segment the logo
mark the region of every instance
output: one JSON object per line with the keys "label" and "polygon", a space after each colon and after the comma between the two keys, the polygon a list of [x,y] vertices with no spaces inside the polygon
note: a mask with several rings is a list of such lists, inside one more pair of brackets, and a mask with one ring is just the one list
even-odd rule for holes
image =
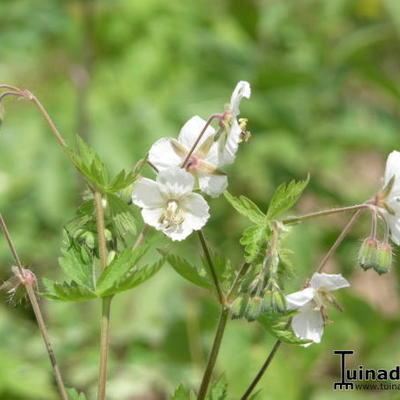
{"label": "logo", "polygon": [[[354,354],[354,350],[334,350],[332,354],[340,356],[340,362],[341,378],[339,382],[333,382],[333,389],[336,390],[384,390],[400,390],[400,366],[398,365],[394,368],[389,370],[385,369],[368,369],[361,365],[351,369],[346,367],[346,356]],[[358,382],[371,382],[371,381],[375,383],[362,384]],[[389,381],[398,381],[395,383],[386,383]]]}

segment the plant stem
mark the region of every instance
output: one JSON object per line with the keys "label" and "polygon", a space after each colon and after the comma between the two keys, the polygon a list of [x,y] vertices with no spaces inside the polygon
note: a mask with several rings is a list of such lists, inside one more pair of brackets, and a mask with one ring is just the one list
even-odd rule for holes
{"label": "plant stem", "polygon": [[199,229],[198,234],[199,238],[205,255],[207,260],[213,281],[217,292],[219,302],[223,307],[225,304],[225,299],[219,282],[215,267],[212,260],[203,232]]}
{"label": "plant stem", "polygon": [[211,378],[215,365],[217,359],[225,329],[229,314],[229,308],[222,306],[218,325],[214,340],[205,371],[203,377],[200,387],[198,395],[197,400],[204,400],[207,393]]}
{"label": "plant stem", "polygon": [[136,250],[143,242],[148,232],[150,227],[146,224],[143,228],[141,232],[139,234],[133,246],[133,250]]}
{"label": "plant stem", "polygon": [[291,217],[280,220],[281,223],[288,224],[295,223],[314,218],[324,216],[350,211],[354,211],[367,208],[371,206],[370,205],[366,203],[362,204],[345,207],[329,209],[330,210],[324,210],[307,214],[301,216]]}
{"label": "plant stem", "polygon": [[268,368],[274,357],[280,346],[282,342],[279,340],[277,341],[276,341],[273,347],[266,360],[262,366],[254,379],[251,383],[246,391],[239,400],[247,400],[264,374]]}
{"label": "plant stem", "polygon": [[[106,400],[107,369],[109,348],[110,336],[109,338],[111,303],[112,297],[110,296],[102,299],[101,331],[100,334],[100,362],[98,388],[98,400]],[[107,249],[105,235],[104,210],[103,209],[101,194],[97,189],[94,192],[94,200],[96,212],[96,220],[98,235],[98,242],[100,265],[102,272],[107,266]]]}
{"label": "plant stem", "polygon": [[[348,222],[342,230],[338,237],[321,261],[316,270],[316,272],[321,273],[327,262],[337,249],[340,244],[341,244],[348,233],[365,207],[357,207],[356,211]],[[280,346],[282,342],[279,340],[277,340],[274,345],[271,351],[268,355],[266,360],[244,394],[239,400],[246,400],[250,395],[253,391],[260,380],[268,368]]]}
{"label": "plant stem", "polygon": [[[64,400],[68,400],[68,396],[66,392],[65,387],[57,361],[54,352],[52,348],[47,329],[40,306],[33,288],[30,284],[23,285],[26,290],[40,331],[49,357],[58,389],[62,399]],[[24,276],[22,263],[21,262],[12,239],[2,215],[0,213],[0,224],[5,236],[12,254],[22,278]]]}

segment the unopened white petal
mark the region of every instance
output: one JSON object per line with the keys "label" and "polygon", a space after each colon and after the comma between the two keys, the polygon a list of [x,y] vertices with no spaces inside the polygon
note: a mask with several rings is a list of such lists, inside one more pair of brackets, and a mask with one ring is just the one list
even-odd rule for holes
{"label": "unopened white petal", "polygon": [[151,163],[160,171],[173,166],[178,166],[182,164],[183,158],[176,153],[171,143],[170,138],[161,138],[153,144],[149,152],[148,158]]}
{"label": "unopened white petal", "polygon": [[[181,143],[190,150],[193,145],[197,139],[204,128],[206,121],[198,116],[194,116],[185,123],[180,132],[178,139],[180,143]],[[198,149],[208,137],[215,133],[215,130],[210,126],[208,126],[197,146],[196,149]]]}
{"label": "unopened white petal", "polygon": [[[324,328],[324,323],[322,315],[319,310],[315,310],[310,307],[308,307],[301,311],[293,317],[291,326],[296,336],[302,339],[306,339],[311,340],[316,343],[320,343],[322,336]],[[306,347],[313,343],[307,343],[302,346]]]}
{"label": "unopened white petal", "polygon": [[132,195],[132,202],[136,205],[142,208],[150,208],[163,207],[164,199],[161,193],[158,184],[154,181],[146,178],[142,178],[134,184]]}
{"label": "unopened white petal", "polygon": [[323,288],[329,291],[333,291],[342,288],[350,286],[350,283],[340,274],[315,273],[311,279],[311,285],[314,289],[318,289]]}
{"label": "unopened white petal", "polygon": [[177,200],[183,196],[184,196],[192,191],[194,187],[194,177],[184,169],[177,167],[173,167],[160,171],[157,177],[157,182],[160,186],[160,189],[166,198]]}
{"label": "unopened white petal", "polygon": [[218,175],[204,174],[200,175],[199,173],[199,185],[201,190],[212,197],[216,198],[225,191],[228,185],[228,180],[226,175]]}
{"label": "unopened white petal", "polygon": [[240,81],[236,86],[232,94],[231,99],[231,109],[235,117],[240,114],[239,106],[240,102],[243,97],[248,98],[246,99],[250,98],[251,94],[250,84],[246,81]]}
{"label": "unopened white petal", "polygon": [[289,310],[298,309],[302,307],[308,303],[313,299],[315,291],[314,289],[310,287],[297,292],[295,292],[286,296],[287,307]]}
{"label": "unopened white petal", "polygon": [[185,219],[182,225],[183,225],[188,229],[194,230],[198,230],[202,228],[206,223],[209,218],[209,208],[208,204],[204,198],[200,194],[194,193],[190,193],[182,199],[181,204],[185,212]]}
{"label": "unopened white petal", "polygon": [[227,135],[226,142],[221,141],[225,138],[222,136],[218,144],[219,144],[220,148],[218,165],[221,166],[231,164],[234,162],[239,145],[241,132],[241,129],[235,117],[231,122],[232,124],[231,128]]}

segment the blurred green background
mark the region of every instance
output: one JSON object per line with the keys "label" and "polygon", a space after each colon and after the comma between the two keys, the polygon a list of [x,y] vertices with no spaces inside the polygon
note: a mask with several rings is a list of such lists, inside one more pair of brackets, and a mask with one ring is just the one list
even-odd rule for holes
{"label": "blurred green background", "polygon": [[[205,0],[189,2],[178,0],[115,1],[96,0],[0,0],[0,81],[29,89],[40,98],[69,142],[79,132],[97,149],[112,171],[132,167],[159,137],[177,135],[182,124],[194,114],[206,117],[222,110],[238,80],[249,80],[254,91],[251,100],[242,102],[242,115],[248,117],[253,140],[241,147],[236,164],[228,168],[231,193],[247,195],[265,209],[275,187],[282,182],[311,174],[311,182],[295,212],[301,213],[329,207],[354,204],[368,199],[380,185],[386,155],[399,146],[399,103],[400,2],[396,0]],[[218,309],[210,294],[189,285],[167,265],[155,277],[136,290],[117,296],[113,310],[109,396],[110,400],[164,400],[181,381],[197,388],[217,321]],[[399,363],[400,309],[397,264],[390,275],[379,277],[372,271],[362,272],[356,266],[357,247],[368,232],[368,217],[362,218],[329,265],[329,270],[343,273],[353,285],[337,295],[347,312],[331,311],[330,318],[336,322],[327,327],[322,344],[306,348],[283,345],[261,385],[263,399],[398,399],[397,392],[333,392],[332,385],[339,373],[339,364],[333,349],[353,349],[357,352],[351,363],[372,368],[392,368]],[[83,188],[37,111],[26,102],[9,99],[6,103],[6,117],[0,133],[0,208],[7,220],[23,261],[42,277],[62,278],[57,263],[63,225],[71,220]],[[3,294],[0,309],[0,400],[52,400],[57,398],[46,355],[29,306],[11,307]],[[54,346],[68,385],[84,390],[93,400],[97,381],[99,307],[98,303],[68,304],[43,302]],[[229,323],[217,369],[228,377],[230,398],[237,399],[264,360],[274,340],[257,325],[238,321]],[[347,220],[345,215],[308,222],[293,230],[288,240],[298,274],[287,286],[288,293],[302,285]],[[243,260],[238,240],[246,222],[221,198],[211,201],[212,217],[205,231],[214,248],[229,255],[236,266]],[[3,239],[0,243],[1,279],[7,279],[12,261]],[[173,244],[174,251],[200,253],[195,235],[183,244]]]}

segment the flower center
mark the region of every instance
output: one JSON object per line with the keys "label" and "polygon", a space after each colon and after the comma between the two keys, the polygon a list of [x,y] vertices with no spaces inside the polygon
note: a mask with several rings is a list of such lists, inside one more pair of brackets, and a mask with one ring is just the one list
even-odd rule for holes
{"label": "flower center", "polygon": [[164,225],[164,228],[168,228],[172,226],[173,225],[181,225],[184,221],[184,211],[180,208],[179,207],[179,203],[175,200],[169,200],[165,209],[164,212],[160,218],[160,223]]}
{"label": "flower center", "polygon": [[186,165],[186,169],[189,171],[193,171],[197,169],[199,167],[200,163],[200,159],[197,155],[193,154],[194,155],[191,155]]}

